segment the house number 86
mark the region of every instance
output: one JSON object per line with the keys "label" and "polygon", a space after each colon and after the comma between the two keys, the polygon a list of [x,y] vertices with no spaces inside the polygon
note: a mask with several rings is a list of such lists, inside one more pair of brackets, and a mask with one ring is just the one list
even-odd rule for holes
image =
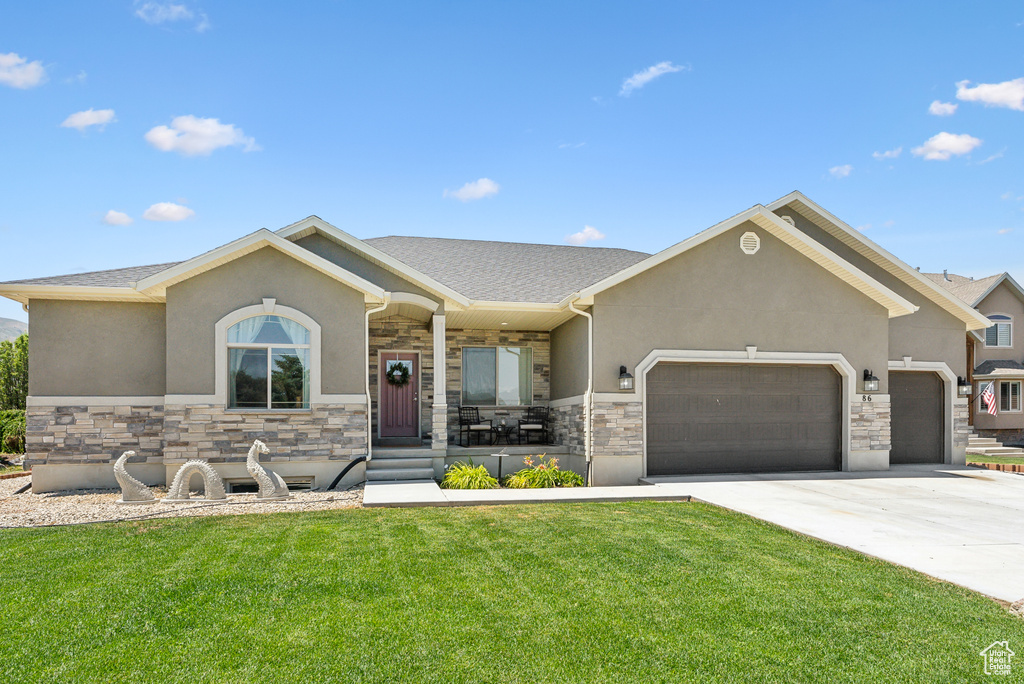
{"label": "house number 86", "polygon": [[867,402],[872,402],[873,400],[872,396],[870,395],[862,395],[862,401]]}

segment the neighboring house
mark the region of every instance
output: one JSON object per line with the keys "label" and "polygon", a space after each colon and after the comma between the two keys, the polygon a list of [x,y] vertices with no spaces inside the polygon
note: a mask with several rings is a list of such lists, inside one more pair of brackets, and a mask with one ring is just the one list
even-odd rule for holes
{"label": "neighboring house", "polygon": [[[969,380],[973,382],[971,421],[980,436],[997,438],[1001,443],[1012,444],[1024,443],[1024,412],[1022,408],[1022,388],[1024,381],[1024,337],[1016,327],[1024,324],[1024,290],[1007,272],[979,279],[974,279],[945,272],[940,274],[925,274],[985,316],[991,324],[987,329],[969,332],[967,346]],[[982,390],[992,382],[997,406],[997,415],[991,415],[980,397]]]}
{"label": "neighboring house", "polygon": [[[654,255],[614,249],[409,237],[358,239],[314,216],[274,232],[264,229],[182,263],[1,283],[0,294],[27,304],[32,328],[27,457],[37,490],[113,482],[110,464],[124,449],[136,450],[132,471],[149,482],[167,482],[185,459],[204,458],[227,477],[243,477],[247,445],[257,437],[271,446],[270,465],[287,478],[304,476],[323,487],[357,456],[396,458],[395,442],[426,443],[407,452],[439,473],[457,455],[458,407],[477,407],[483,419],[518,418],[529,405],[549,406],[553,451],[595,485],[636,483],[643,476],[701,472],[885,469],[893,462],[963,463],[967,431],[967,400],[958,396],[957,377],[967,375],[963,335],[990,324],[980,313],[802,195],[795,192],[766,206],[758,205]],[[411,371],[408,384],[395,385],[384,376],[399,364]],[[346,481],[364,476],[360,464]]]}

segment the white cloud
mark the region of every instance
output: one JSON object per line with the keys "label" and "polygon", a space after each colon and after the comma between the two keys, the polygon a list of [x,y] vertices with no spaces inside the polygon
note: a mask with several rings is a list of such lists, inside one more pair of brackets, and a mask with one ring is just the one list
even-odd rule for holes
{"label": "white cloud", "polygon": [[930,105],[928,110],[930,114],[938,116],[951,116],[957,111],[958,105],[954,103],[944,103],[938,100],[934,100]]}
{"label": "white cloud", "polygon": [[996,233],[1002,235],[1011,233],[1014,230],[1011,228],[1005,228],[1003,229],[999,229]]}
{"label": "white cloud", "polygon": [[847,164],[845,165],[831,167],[829,170],[830,175],[834,178],[841,179],[849,176],[853,169],[852,165]]}
{"label": "white cloud", "polygon": [[591,226],[586,225],[583,230],[569,235],[565,239],[566,243],[573,245],[583,245],[590,241],[595,241],[604,239],[606,235]]}
{"label": "white cloud", "polygon": [[106,124],[116,121],[114,109],[95,110],[91,109],[78,112],[67,117],[60,127],[73,128],[83,131],[90,126],[98,126],[102,131]]}
{"label": "white cloud", "polygon": [[172,2],[162,2],[150,1],[146,2],[136,2],[136,8],[135,15],[150,24],[158,24],[191,19],[195,15],[185,4],[176,4]]}
{"label": "white cloud", "polygon": [[981,145],[983,141],[967,134],[953,134],[946,132],[942,132],[930,138],[921,146],[912,149],[912,154],[923,157],[927,160],[948,160],[953,156],[965,155]]}
{"label": "white cloud", "polygon": [[1004,107],[1024,112],[1024,77],[1012,80],[991,84],[979,84],[973,87],[969,87],[970,81],[966,80],[956,83],[957,89],[956,97],[960,100],[982,102],[985,106]]}
{"label": "white cloud", "polygon": [[481,178],[475,181],[468,182],[456,191],[450,191],[446,189],[443,194],[444,197],[452,197],[463,202],[467,202],[482,199],[497,194],[501,187],[493,181],[487,178]]}
{"label": "white cloud", "polygon": [[210,155],[214,150],[224,147],[238,146],[247,152],[261,149],[253,138],[245,136],[242,130],[230,124],[221,124],[217,118],[202,118],[189,115],[174,117],[170,127],[162,125],[153,128],[145,134],[145,139],[154,147],[162,151],[175,151],[186,156]]}
{"label": "white cloud", "polygon": [[978,165],[982,165],[1003,157],[1005,153],[1007,148],[1004,148],[998,152],[991,155],[983,160],[977,162]]}
{"label": "white cloud", "polygon": [[135,15],[144,21],[152,25],[157,25],[176,22],[196,20],[195,31],[202,33],[212,27],[205,12],[194,10],[185,4],[171,1],[165,2],[135,0]]}
{"label": "white cloud", "polygon": [[872,228],[872,224],[864,224],[856,227],[856,230],[860,232],[864,232],[871,229]]}
{"label": "white cloud", "polygon": [[665,61],[654,65],[642,71],[636,73],[624,81],[619,92],[619,96],[629,96],[633,91],[641,88],[651,81],[665,74],[689,70],[690,66],[684,66],[674,65],[669,61]]}
{"label": "white cloud", "polygon": [[889,150],[882,152],[877,151],[872,153],[873,157],[878,160],[887,159],[893,159],[899,157],[902,152],[902,146]]}
{"label": "white cloud", "polygon": [[38,86],[45,82],[47,78],[46,69],[39,60],[30,62],[14,52],[0,55],[0,84],[21,89],[26,89]]}
{"label": "white cloud", "polygon": [[108,225],[115,226],[123,226],[133,223],[133,219],[125,213],[113,210],[109,210],[103,218],[103,222]]}
{"label": "white cloud", "polygon": [[84,70],[80,70],[78,74],[74,76],[65,78],[63,83],[70,84],[83,84],[87,82],[88,74]]}
{"label": "white cloud", "polygon": [[143,214],[144,219],[152,221],[168,221],[172,222],[181,221],[194,216],[195,212],[191,209],[182,205],[170,202],[162,202],[151,205]]}
{"label": "white cloud", "polygon": [[586,142],[580,142],[575,144],[571,143],[562,143],[558,145],[558,149],[566,149],[570,148],[575,149],[580,148],[586,145]]}
{"label": "white cloud", "polygon": [[891,219],[889,219],[882,223],[883,227],[891,227],[895,225],[895,221]]}

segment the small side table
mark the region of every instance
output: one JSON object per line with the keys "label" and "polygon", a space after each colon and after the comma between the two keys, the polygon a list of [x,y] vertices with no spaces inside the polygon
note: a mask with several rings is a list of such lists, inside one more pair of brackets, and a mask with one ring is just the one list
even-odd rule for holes
{"label": "small side table", "polygon": [[502,425],[502,424],[493,425],[492,430],[494,436],[494,444],[500,444],[502,439],[504,439],[506,445],[511,445],[510,437],[512,432],[515,430],[515,426],[511,424]]}

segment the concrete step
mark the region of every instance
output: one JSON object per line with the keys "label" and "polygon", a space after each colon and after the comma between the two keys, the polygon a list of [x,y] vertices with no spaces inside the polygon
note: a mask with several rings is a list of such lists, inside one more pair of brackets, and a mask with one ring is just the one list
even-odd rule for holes
{"label": "concrete step", "polygon": [[986,445],[998,445],[999,443],[997,439],[993,438],[971,437],[968,442],[969,444]]}
{"label": "concrete step", "polygon": [[368,481],[379,481],[418,480],[433,479],[434,473],[433,468],[405,468],[399,469],[395,469],[367,470],[366,475]]}
{"label": "concrete step", "polygon": [[[372,457],[371,462],[375,461],[379,458],[417,458],[430,457],[436,455],[433,450],[428,447],[374,447],[372,451]],[[439,455],[444,455],[443,452]]]}
{"label": "concrete step", "polygon": [[373,470],[396,469],[425,468],[432,468],[432,458],[428,457],[405,457],[399,458],[374,456],[368,464],[368,469]]}
{"label": "concrete step", "polygon": [[991,455],[1010,456],[1019,455],[1024,456],[1024,450],[1014,447],[1005,447],[1001,446],[991,447],[969,447],[967,448],[967,452],[984,455]]}

